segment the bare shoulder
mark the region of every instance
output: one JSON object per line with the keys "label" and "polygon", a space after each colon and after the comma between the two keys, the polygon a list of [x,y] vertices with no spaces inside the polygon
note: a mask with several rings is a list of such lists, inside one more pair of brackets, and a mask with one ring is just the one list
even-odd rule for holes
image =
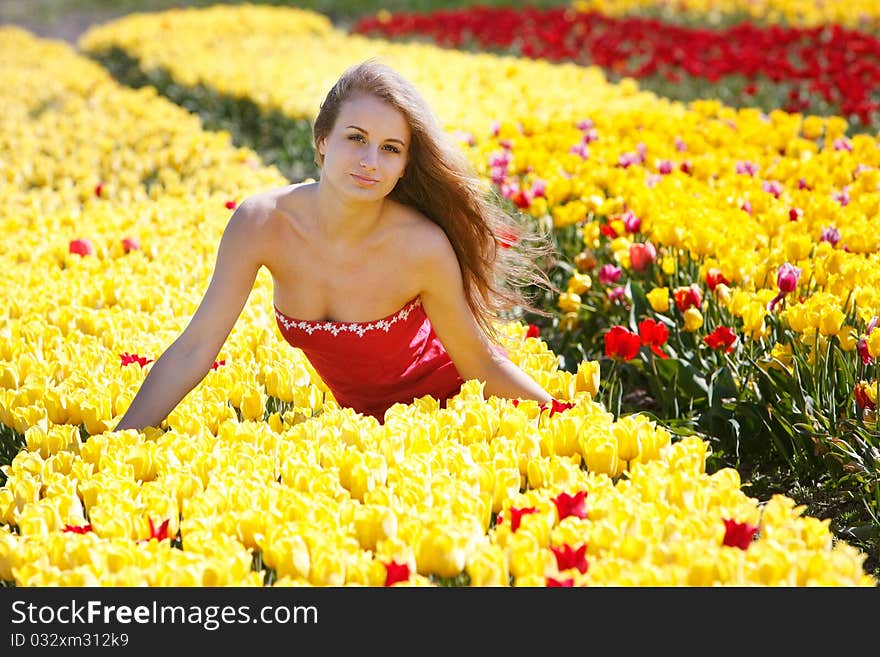
{"label": "bare shoulder", "polygon": [[230,226],[241,231],[252,239],[266,238],[270,240],[277,238],[285,223],[288,215],[286,206],[296,205],[306,193],[303,183],[269,189],[247,197],[238,207],[230,220]]}
{"label": "bare shoulder", "polygon": [[396,218],[395,222],[396,240],[401,257],[419,286],[424,290],[432,287],[439,281],[447,281],[460,274],[460,265],[452,245],[444,229],[413,207],[398,205],[395,209]]}
{"label": "bare shoulder", "polygon": [[406,246],[404,252],[419,260],[426,257],[436,257],[450,254],[454,254],[451,243],[445,232],[441,227],[415,208],[401,204],[397,203],[392,206],[393,226],[401,244]]}

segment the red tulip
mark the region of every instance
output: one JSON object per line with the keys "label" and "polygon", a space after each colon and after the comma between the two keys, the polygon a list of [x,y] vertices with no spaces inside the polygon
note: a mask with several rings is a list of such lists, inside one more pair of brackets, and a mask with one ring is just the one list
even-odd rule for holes
{"label": "red tulip", "polygon": [[868,347],[867,339],[880,320],[879,316],[873,316],[866,328],[865,336],[859,338],[857,345],[857,352],[861,359],[863,365],[869,365],[873,360]]}
{"label": "red tulip", "polygon": [[386,565],[386,577],[384,586],[387,587],[399,582],[408,581],[410,577],[410,571],[409,566],[405,563],[399,563],[393,561]]}
{"label": "red tulip", "polygon": [[168,528],[171,519],[167,519],[158,526],[155,525],[152,519],[148,517],[148,520],[150,528],[150,538],[145,540],[155,539],[158,541],[167,540],[165,539],[171,540],[173,537],[169,535]]}
{"label": "red tulip", "polygon": [[82,256],[93,255],[95,251],[93,244],[87,239],[82,238],[69,241],[69,253],[76,254]]}
{"label": "red tulip", "polygon": [[614,239],[618,237],[616,230],[610,224],[604,223],[600,225],[600,233],[610,239]]}
{"label": "red tulip", "polygon": [[654,354],[661,358],[668,358],[668,355],[662,351],[661,347],[666,343],[669,333],[668,327],[664,324],[649,318],[639,323],[639,335],[641,340],[641,344],[649,347]]}
{"label": "red tulip", "polygon": [[137,238],[131,237],[127,237],[122,239],[122,245],[126,254],[134,250],[139,250],[141,247],[139,242]]}
{"label": "red tulip", "polygon": [[702,294],[700,288],[694,283],[689,286],[676,288],[673,294],[676,305],[680,312],[684,312],[689,308],[694,307],[700,310],[702,305]]}
{"label": "red tulip", "polygon": [[707,270],[705,278],[707,286],[710,291],[714,291],[718,284],[730,285],[730,284],[719,268],[711,268]]}
{"label": "red tulip", "polygon": [[539,405],[541,410],[549,410],[549,417],[552,417],[554,414],[563,412],[574,407],[574,402],[564,402],[554,399],[549,402],[545,402]]}
{"label": "red tulip", "polygon": [[747,550],[759,528],[748,523],[740,523],[731,519],[724,519],[725,529],[725,535],[723,541],[723,545],[733,547],[737,547],[743,550]]}
{"label": "red tulip", "polygon": [[[511,532],[516,532],[520,526],[522,517],[529,514],[536,513],[537,509],[533,507],[518,508],[512,507],[510,508],[511,518]],[[496,524],[501,525],[504,519],[503,515],[499,514],[496,519]]]}
{"label": "red tulip", "polygon": [[[786,110],[805,113],[821,104],[834,106],[840,116],[853,116],[869,127],[879,106],[872,96],[880,75],[873,57],[880,49],[877,37],[864,31],[837,27],[833,30],[742,23],[714,31],[661,22],[652,17],[612,17],[596,11],[573,11],[565,6],[543,10],[498,7],[416,14],[406,13],[360,18],[351,32],[396,38],[423,35],[446,47],[459,48],[473,43],[485,49],[513,51],[520,56],[600,66],[619,76],[643,78],[660,76],[675,83],[686,76],[715,83],[730,75],[744,75],[743,95],[747,99],[760,92],[765,77],[771,84],[784,82],[791,87]],[[623,154],[619,165],[633,164],[632,153]],[[578,122],[579,129],[594,130],[588,120]],[[840,139],[834,148],[845,148],[848,140]],[[499,129],[497,121],[492,127],[495,135]],[[631,56],[636,49],[640,57]]]}
{"label": "red tulip", "polygon": [[854,397],[859,408],[872,410],[876,409],[876,403],[871,398],[867,390],[870,384],[869,384],[864,381],[860,381],[854,388]]}
{"label": "red tulip", "polygon": [[567,543],[559,548],[552,546],[550,547],[556,558],[557,566],[560,571],[575,568],[583,574],[587,572],[588,568],[588,563],[586,557],[586,552],[587,546],[585,543],[576,549],[572,549]]}
{"label": "red tulip", "polygon": [[558,580],[552,577],[546,577],[545,581],[548,588],[559,587],[573,587],[574,582],[573,578],[569,578],[562,580]]}
{"label": "red tulip", "polygon": [[564,492],[561,493],[552,499],[556,507],[558,516],[560,521],[569,516],[585,519],[587,515],[585,500],[587,496],[587,491],[579,491],[574,495],[570,495]]}
{"label": "red tulip", "polygon": [[629,251],[630,261],[633,270],[639,272],[645,271],[656,259],[657,254],[656,249],[651,242],[641,243],[637,242],[630,245]]}
{"label": "red tulip", "polygon": [[151,359],[147,359],[146,357],[140,356],[136,354],[128,354],[127,352],[123,352],[120,356],[121,360],[121,366],[126,366],[133,363],[137,363],[143,368],[147,364],[154,361]]}
{"label": "red tulip", "polygon": [[629,361],[637,355],[641,346],[640,336],[622,326],[618,325],[611,328],[605,335],[605,352],[607,357],[617,360]]}
{"label": "red tulip", "polygon": [[703,338],[704,342],[713,349],[723,349],[726,353],[730,353],[737,338],[736,334],[729,328],[725,326],[719,326],[710,334]]}
{"label": "red tulip", "polygon": [[237,205],[236,201],[232,200],[228,200],[224,204],[226,208],[230,210],[234,210],[237,206]]}

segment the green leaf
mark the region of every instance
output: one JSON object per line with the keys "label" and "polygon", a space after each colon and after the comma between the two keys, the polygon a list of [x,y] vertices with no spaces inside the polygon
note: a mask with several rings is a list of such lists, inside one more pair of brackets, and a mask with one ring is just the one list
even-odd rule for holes
{"label": "green leaf", "polygon": [[647,316],[650,306],[643,288],[639,282],[630,280],[627,285],[630,296],[632,300],[632,306],[630,310],[629,322],[631,330],[638,332],[638,323]]}

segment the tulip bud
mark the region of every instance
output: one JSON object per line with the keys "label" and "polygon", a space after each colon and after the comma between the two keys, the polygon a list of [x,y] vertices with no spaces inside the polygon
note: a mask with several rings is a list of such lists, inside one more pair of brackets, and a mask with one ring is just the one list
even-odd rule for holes
{"label": "tulip bud", "polygon": [[240,409],[244,420],[263,420],[265,409],[265,396],[260,389],[253,388],[248,388],[242,392]]}
{"label": "tulip bud", "polygon": [[789,263],[784,263],[779,269],[777,273],[777,285],[781,293],[790,293],[796,289],[801,272],[800,268],[795,267]]}
{"label": "tulip bud", "polygon": [[857,404],[861,409],[867,409],[871,410],[876,409],[876,384],[868,383],[864,381],[860,381],[854,388],[854,397]]}
{"label": "tulip bud", "polygon": [[577,272],[575,272],[569,279],[567,285],[567,292],[582,295],[591,289],[592,283],[591,276]]}
{"label": "tulip bud", "polygon": [[719,283],[715,288],[715,293],[718,300],[725,304],[730,300],[731,296],[731,291],[728,285],[723,283]]}
{"label": "tulip bud", "polygon": [[442,527],[435,527],[427,530],[420,536],[416,546],[417,571],[424,575],[434,574],[443,577],[454,577],[462,572],[466,564],[468,553],[468,536],[453,532],[452,528]]}
{"label": "tulip bud", "polygon": [[688,286],[677,287],[674,291],[673,295],[675,300],[676,305],[681,312],[684,312],[690,308],[695,308],[700,309],[702,306],[702,294],[700,288],[695,284]]}
{"label": "tulip bud", "polygon": [[614,427],[614,433],[617,440],[617,449],[618,457],[621,461],[628,462],[633,460],[639,455],[640,449],[640,441],[638,427],[628,423],[618,422]]}
{"label": "tulip bud", "polygon": [[470,584],[477,587],[508,586],[508,558],[506,552],[498,545],[488,545],[471,555],[465,568],[470,578]]}
{"label": "tulip bud", "polygon": [[655,312],[664,313],[668,311],[670,306],[669,289],[666,287],[657,287],[659,288],[654,288],[646,295],[649,303]]}
{"label": "tulip bud", "polygon": [[588,272],[593,270],[597,266],[598,262],[596,257],[592,250],[586,249],[575,256],[574,263],[578,270],[582,272]]}
{"label": "tulip bud", "polygon": [[577,312],[566,312],[560,321],[559,326],[560,330],[567,332],[576,330],[580,324],[580,319]]}
{"label": "tulip bud", "polygon": [[639,272],[645,271],[656,259],[656,249],[653,244],[649,242],[641,243],[636,242],[629,246],[629,252],[630,262],[633,270]]}
{"label": "tulip bud", "polygon": [[705,277],[706,283],[709,290],[714,291],[719,284],[724,284],[728,286],[729,282],[723,274],[720,268],[708,268]]}
{"label": "tulip bud", "polygon": [[693,332],[702,327],[704,321],[701,312],[695,307],[690,307],[684,313],[684,317],[685,329],[690,332]]}
{"label": "tulip bud", "polygon": [[588,392],[594,399],[598,393],[600,382],[600,369],[598,361],[581,361],[578,366],[575,381],[575,389],[578,391]]}
{"label": "tulip bud", "polygon": [[867,351],[871,357],[876,358],[880,355],[880,331],[871,331],[867,339]]}
{"label": "tulip bud", "polygon": [[819,325],[819,330],[821,335],[826,336],[836,335],[842,326],[845,319],[844,313],[838,308],[824,308],[820,314]]}
{"label": "tulip bud", "polygon": [[618,449],[616,443],[609,440],[595,438],[591,438],[580,443],[581,452],[588,471],[606,474],[613,477],[618,470],[619,464]]}
{"label": "tulip bud", "polygon": [[76,254],[82,256],[93,255],[95,251],[93,244],[88,239],[74,239],[69,242],[69,253]]}
{"label": "tulip bud", "polygon": [[561,294],[557,303],[558,307],[565,312],[573,312],[579,310],[581,303],[581,297],[577,294],[568,292]]}
{"label": "tulip bud", "polygon": [[610,264],[605,264],[600,268],[599,277],[600,282],[604,285],[610,285],[616,282],[621,277],[622,271],[620,267]]}

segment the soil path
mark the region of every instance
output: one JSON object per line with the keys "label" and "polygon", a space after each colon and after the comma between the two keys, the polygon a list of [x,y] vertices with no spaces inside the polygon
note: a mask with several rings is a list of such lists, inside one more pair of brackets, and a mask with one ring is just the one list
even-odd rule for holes
{"label": "soil path", "polygon": [[[63,8],[49,4],[44,0],[37,2],[30,0],[0,0],[0,25],[9,24],[17,25],[41,37],[63,40],[75,46],[78,39],[89,27],[118,18],[132,11],[131,6],[119,8],[92,5],[88,1],[79,7],[70,7],[75,3],[64,2]],[[150,2],[147,0],[139,11],[151,11]],[[181,7],[187,3],[180,2]]]}

